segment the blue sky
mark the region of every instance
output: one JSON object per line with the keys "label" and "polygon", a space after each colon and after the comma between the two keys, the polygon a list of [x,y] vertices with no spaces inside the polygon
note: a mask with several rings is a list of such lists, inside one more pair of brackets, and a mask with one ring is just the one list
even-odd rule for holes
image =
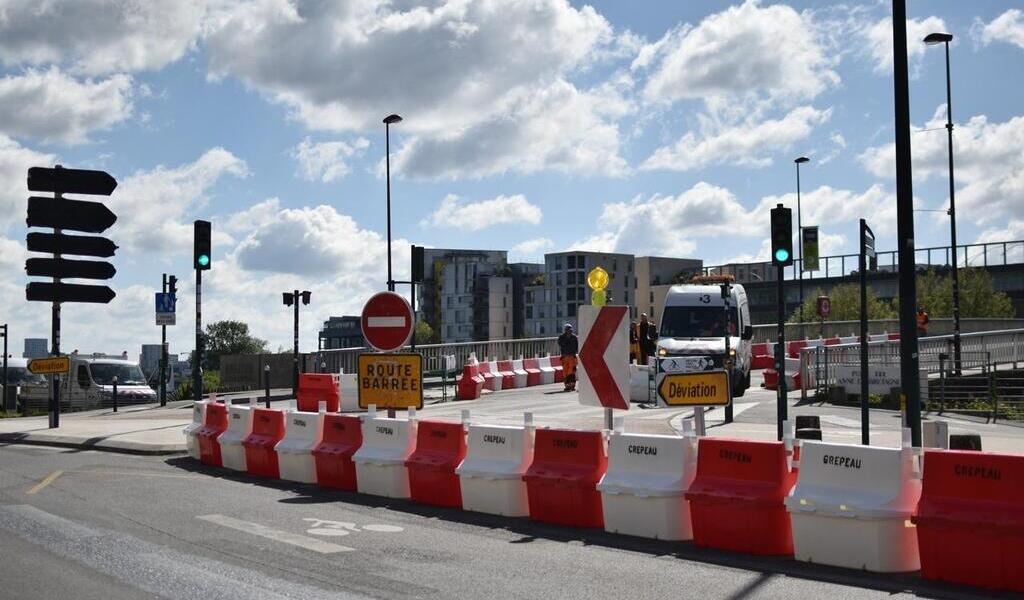
{"label": "blue sky", "polygon": [[[205,278],[204,319],[242,318],[273,346],[290,346],[290,313],[279,301],[281,290],[311,289],[314,303],[303,314],[303,348],[314,348],[317,324],[331,314],[352,314],[385,280],[384,116],[395,111],[406,119],[392,129],[393,209],[396,270],[405,271],[409,245],[508,249],[513,260],[539,260],[544,252],[575,248],[703,258],[707,264],[765,258],[769,206],[795,202],[794,156],[812,158],[802,169],[805,225],[820,225],[824,253],[854,252],[858,217],[868,217],[886,250],[892,248],[895,230],[890,3],[762,2],[565,2],[561,0],[313,3],[294,0],[157,2],[0,0],[0,320],[12,322],[12,337],[48,336],[49,307],[24,302],[24,168],[52,163],[109,170],[122,184],[109,203],[121,218],[107,234],[118,242],[116,300],[108,306],[65,306],[65,349],[138,352],[138,344],[158,339],[151,299],[163,271],[182,278],[179,325],[169,332],[174,351],[191,348],[191,220],[211,218],[216,236],[214,268]],[[925,48],[919,39],[932,30],[951,31],[960,241],[1024,239],[1024,14],[1015,2],[908,2],[912,124],[920,130],[941,127],[946,115],[942,48]],[[947,204],[944,130],[914,132],[915,196],[921,209],[940,210]],[[942,212],[918,212],[915,231],[919,247],[947,244],[948,221]]]}

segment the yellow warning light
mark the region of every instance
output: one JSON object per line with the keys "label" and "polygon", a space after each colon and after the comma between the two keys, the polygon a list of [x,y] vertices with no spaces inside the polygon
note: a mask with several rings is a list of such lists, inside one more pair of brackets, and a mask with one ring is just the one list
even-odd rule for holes
{"label": "yellow warning light", "polygon": [[609,277],[607,272],[602,267],[598,266],[593,269],[588,273],[587,280],[588,286],[593,290],[604,290],[607,288],[609,281]]}

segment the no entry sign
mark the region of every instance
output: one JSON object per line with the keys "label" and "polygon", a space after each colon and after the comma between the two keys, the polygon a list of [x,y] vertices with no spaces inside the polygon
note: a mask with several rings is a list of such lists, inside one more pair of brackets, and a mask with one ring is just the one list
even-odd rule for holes
{"label": "no entry sign", "polygon": [[384,352],[391,352],[399,349],[407,343],[411,337],[414,326],[414,317],[410,304],[401,296],[393,292],[380,292],[371,297],[364,306],[361,317],[361,329],[367,343],[377,350]]}

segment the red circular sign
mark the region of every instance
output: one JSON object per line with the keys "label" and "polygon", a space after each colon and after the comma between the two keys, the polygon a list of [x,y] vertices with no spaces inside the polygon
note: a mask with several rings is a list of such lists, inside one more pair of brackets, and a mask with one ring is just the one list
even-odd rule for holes
{"label": "red circular sign", "polygon": [[397,350],[407,344],[413,332],[414,318],[410,304],[405,298],[393,292],[379,292],[370,298],[364,306],[361,316],[361,329],[366,340],[371,346],[380,351],[389,352]]}

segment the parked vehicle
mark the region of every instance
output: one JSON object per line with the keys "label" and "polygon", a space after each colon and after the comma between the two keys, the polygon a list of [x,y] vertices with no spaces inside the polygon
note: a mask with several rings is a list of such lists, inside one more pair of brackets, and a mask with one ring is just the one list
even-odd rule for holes
{"label": "parked vehicle", "polygon": [[[41,399],[45,402],[48,397],[48,383],[45,377],[41,375],[35,375],[29,372],[27,367],[28,359],[9,357],[7,362],[8,366],[7,381],[9,386],[17,389],[18,402],[33,401]],[[4,382],[0,381],[0,398],[4,398],[2,390]]]}
{"label": "parked vehicle", "polygon": [[73,410],[82,410],[112,406],[113,378],[117,378],[118,401],[120,405],[149,403],[157,401],[157,394],[148,384],[146,378],[137,362],[129,360],[126,355],[106,355],[99,353],[87,355],[72,353],[70,357],[71,362],[69,375],[62,378],[61,389],[61,404]]}

